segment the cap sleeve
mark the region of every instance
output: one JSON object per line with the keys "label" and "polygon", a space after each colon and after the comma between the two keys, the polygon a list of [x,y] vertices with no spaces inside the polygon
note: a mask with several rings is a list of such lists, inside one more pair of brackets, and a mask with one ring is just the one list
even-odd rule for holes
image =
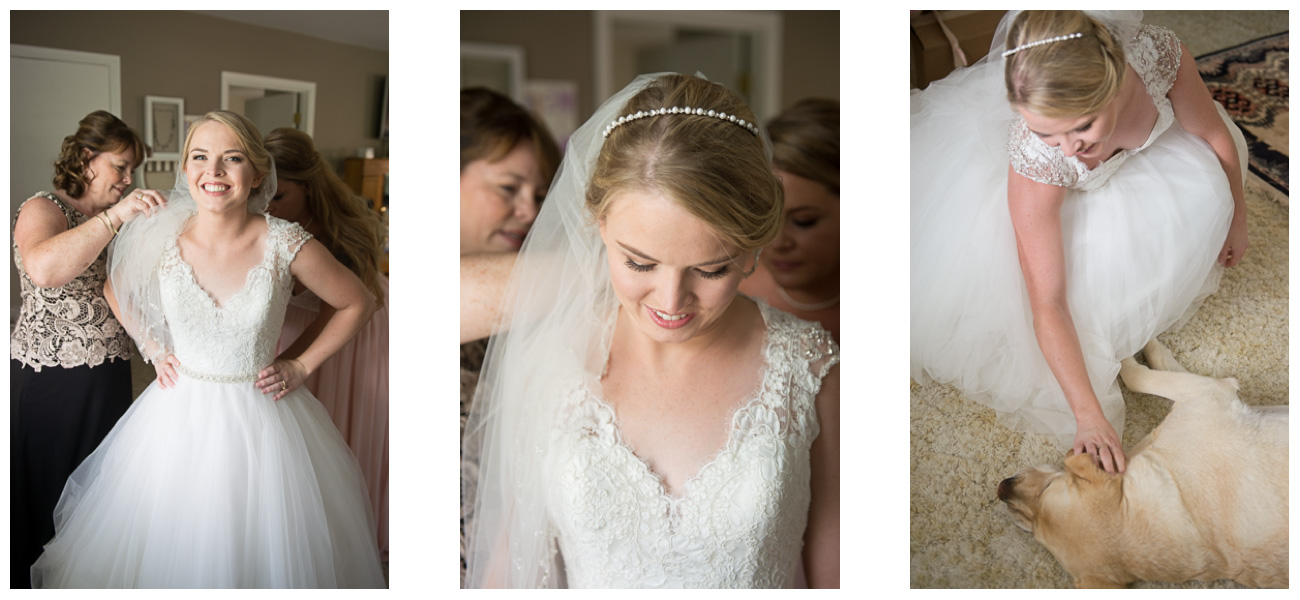
{"label": "cap sleeve", "polygon": [[1058,148],[1049,146],[1030,131],[1023,117],[1017,117],[1011,122],[1008,140],[1008,154],[1011,166],[1019,174],[1035,182],[1064,187],[1074,187],[1079,179],[1077,170]]}
{"label": "cap sleeve", "polygon": [[300,225],[274,217],[268,216],[267,219],[270,236],[280,258],[280,265],[286,269],[293,260],[297,254],[306,243],[314,237]]}

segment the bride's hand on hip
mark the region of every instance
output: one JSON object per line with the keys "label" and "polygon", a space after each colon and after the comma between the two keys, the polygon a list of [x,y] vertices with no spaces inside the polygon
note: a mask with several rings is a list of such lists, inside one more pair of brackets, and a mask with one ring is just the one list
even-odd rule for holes
{"label": "bride's hand on hip", "polygon": [[109,215],[116,218],[123,225],[138,216],[151,216],[167,204],[167,195],[159,190],[141,189],[136,189],[121,198],[118,202],[108,209]]}
{"label": "bride's hand on hip", "polygon": [[275,361],[272,365],[260,372],[256,384],[263,394],[275,393],[273,400],[278,400],[299,387],[303,384],[307,375],[304,365],[296,359],[281,359]]}
{"label": "bride's hand on hip", "polygon": [[178,378],[176,367],[181,363],[173,354],[168,354],[154,361],[154,366],[158,383],[164,389],[172,388],[176,385]]}
{"label": "bride's hand on hip", "polygon": [[1086,417],[1078,420],[1078,426],[1073,446],[1073,452],[1077,454],[1087,453],[1108,473],[1124,473],[1126,466],[1126,461],[1120,439],[1112,426],[1104,417]]}

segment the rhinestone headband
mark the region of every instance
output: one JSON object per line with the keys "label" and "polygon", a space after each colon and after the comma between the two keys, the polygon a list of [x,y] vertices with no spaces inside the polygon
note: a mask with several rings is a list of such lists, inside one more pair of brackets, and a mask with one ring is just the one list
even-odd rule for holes
{"label": "rhinestone headband", "polygon": [[1047,44],[1079,38],[1083,37],[1083,33],[1077,32],[1075,33],[1053,37],[1029,43],[1013,48],[1002,53],[1003,58],[1024,50],[1034,47]]}
{"label": "rhinestone headband", "polygon": [[639,111],[634,114],[622,116],[608,125],[603,132],[603,137],[607,138],[611,131],[619,126],[640,118],[671,114],[684,114],[710,117],[730,122],[748,130],[752,134],[757,136],[758,128],[754,123],[746,121],[734,115],[730,115],[720,112],[698,108],[685,108],[673,107],[647,111]]}

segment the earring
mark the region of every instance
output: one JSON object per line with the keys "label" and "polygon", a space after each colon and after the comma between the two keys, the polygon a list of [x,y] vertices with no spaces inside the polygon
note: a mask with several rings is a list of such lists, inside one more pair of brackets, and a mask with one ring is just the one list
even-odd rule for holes
{"label": "earring", "polygon": [[754,263],[750,270],[742,274],[742,278],[747,278],[753,274],[756,270],[758,264],[762,249],[761,248],[755,251]]}

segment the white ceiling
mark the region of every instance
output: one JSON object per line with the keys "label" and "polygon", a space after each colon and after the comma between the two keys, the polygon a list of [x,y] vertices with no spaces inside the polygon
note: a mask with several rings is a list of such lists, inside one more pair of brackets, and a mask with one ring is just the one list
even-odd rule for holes
{"label": "white ceiling", "polygon": [[192,12],[306,35],[331,41],[364,47],[377,50],[388,51],[388,11],[318,11],[258,10],[197,10]]}

